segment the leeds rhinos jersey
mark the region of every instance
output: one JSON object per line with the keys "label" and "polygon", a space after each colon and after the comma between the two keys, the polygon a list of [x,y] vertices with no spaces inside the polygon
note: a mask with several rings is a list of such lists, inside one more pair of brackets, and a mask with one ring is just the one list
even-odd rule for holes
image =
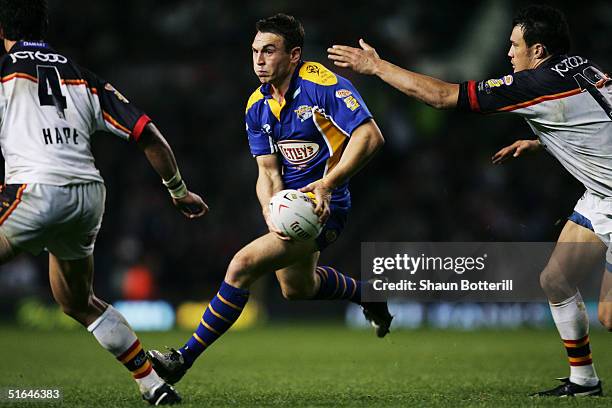
{"label": "leeds rhinos jersey", "polygon": [[150,119],[130,103],[108,83],[102,80],[92,73],[76,65],[68,58],[52,49],[46,43],[20,42],[14,45],[9,52],[0,59],[0,144],[5,161],[5,183],[11,184],[35,183],[57,185],[63,185],[104,181],[95,166],[90,143],[91,134],[99,130],[107,131],[127,140],[137,140],[143,129]]}
{"label": "leeds rhinos jersey", "polygon": [[575,177],[591,192],[604,197],[612,197],[612,83],[595,64],[582,56],[553,56],[535,69],[523,71],[497,79],[479,82],[469,81],[461,84],[458,104],[458,108],[482,113],[503,112],[512,112],[523,116],[546,149]]}
{"label": "leeds rhinos jersey", "polygon": [[[297,189],[321,178],[334,168],[338,163],[353,131],[372,117],[362,98],[348,80],[335,74],[317,62],[302,62],[296,69],[282,105],[270,96],[270,84],[261,85],[249,98],[246,109],[246,126],[251,153],[255,156],[280,153],[282,162],[282,176],[284,188]],[[344,207],[350,207],[350,196],[348,182],[332,191],[332,204]]]}

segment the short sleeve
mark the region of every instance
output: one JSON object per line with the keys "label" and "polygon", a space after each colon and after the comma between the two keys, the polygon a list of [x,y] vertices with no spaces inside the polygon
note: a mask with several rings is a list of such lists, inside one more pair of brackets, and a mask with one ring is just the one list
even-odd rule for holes
{"label": "short sleeve", "polygon": [[320,108],[324,109],[327,116],[331,117],[335,124],[344,131],[344,133],[350,136],[355,129],[372,118],[371,114],[363,99],[351,82],[342,77],[338,77],[338,81],[335,85],[329,86],[318,86],[318,90],[322,95]]}
{"label": "short sleeve", "polygon": [[144,112],[130,102],[108,82],[100,78],[91,72],[86,71],[84,74],[93,94],[97,96],[99,104],[95,104],[94,110],[96,125],[96,130],[107,131],[127,140],[137,141],[145,127],[151,120]]}
{"label": "short sleeve", "polygon": [[251,153],[254,157],[264,155],[273,154],[277,152],[277,148],[271,135],[271,130],[267,124],[268,129],[264,128],[258,125],[259,121],[256,121],[247,111],[246,120],[246,130]]}

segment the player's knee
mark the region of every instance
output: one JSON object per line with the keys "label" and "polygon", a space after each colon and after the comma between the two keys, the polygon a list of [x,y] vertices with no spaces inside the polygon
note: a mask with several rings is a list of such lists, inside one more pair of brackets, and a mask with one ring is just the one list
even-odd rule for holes
{"label": "player's knee", "polygon": [[309,298],[305,291],[292,287],[282,287],[281,290],[282,292],[282,296],[287,300],[302,300],[307,299]]}
{"label": "player's knee", "polygon": [[314,297],[313,288],[309,286],[290,284],[292,283],[281,282],[281,288],[282,296],[287,300],[303,300],[310,299]]}
{"label": "player's knee", "polygon": [[252,269],[253,270],[255,263],[253,258],[247,254],[238,253],[232,259],[228,267],[225,279],[229,284],[238,287],[243,287],[250,279]]}
{"label": "player's knee", "polygon": [[58,303],[62,309],[63,313],[84,324],[86,320],[89,313],[88,301],[67,300],[61,301],[58,300]]}
{"label": "player's knee", "polygon": [[549,298],[554,297],[558,297],[560,294],[560,292],[567,292],[564,290],[564,280],[561,274],[547,266],[540,274],[540,285],[543,290]]}

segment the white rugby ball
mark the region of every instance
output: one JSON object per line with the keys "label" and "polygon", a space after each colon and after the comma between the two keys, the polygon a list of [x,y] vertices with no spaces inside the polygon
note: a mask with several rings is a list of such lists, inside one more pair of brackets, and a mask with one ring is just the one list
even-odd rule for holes
{"label": "white rugby ball", "polygon": [[277,192],[270,200],[270,218],[274,225],[288,236],[299,241],[305,241],[314,239],[320,234],[322,227],[318,220],[318,216],[314,212],[315,204],[314,200],[304,193],[290,189]]}

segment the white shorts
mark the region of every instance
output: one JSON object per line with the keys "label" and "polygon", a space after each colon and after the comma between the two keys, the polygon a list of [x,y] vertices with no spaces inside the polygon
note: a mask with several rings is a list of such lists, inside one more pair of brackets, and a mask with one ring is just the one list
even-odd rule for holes
{"label": "white shorts", "polygon": [[58,186],[42,184],[4,185],[0,193],[0,233],[4,234],[13,246],[36,255],[45,249],[60,259],[68,260],[85,258],[93,253],[94,245],[103,217],[106,190],[103,183],[93,182],[92,183]]}
{"label": "white shorts", "polygon": [[611,244],[612,236],[612,198],[608,197],[602,197],[587,191],[583,195],[578,201],[574,209],[574,213],[568,218],[573,222],[591,230],[599,237],[608,248],[606,256],[606,261],[608,268],[612,265],[612,248]]}

